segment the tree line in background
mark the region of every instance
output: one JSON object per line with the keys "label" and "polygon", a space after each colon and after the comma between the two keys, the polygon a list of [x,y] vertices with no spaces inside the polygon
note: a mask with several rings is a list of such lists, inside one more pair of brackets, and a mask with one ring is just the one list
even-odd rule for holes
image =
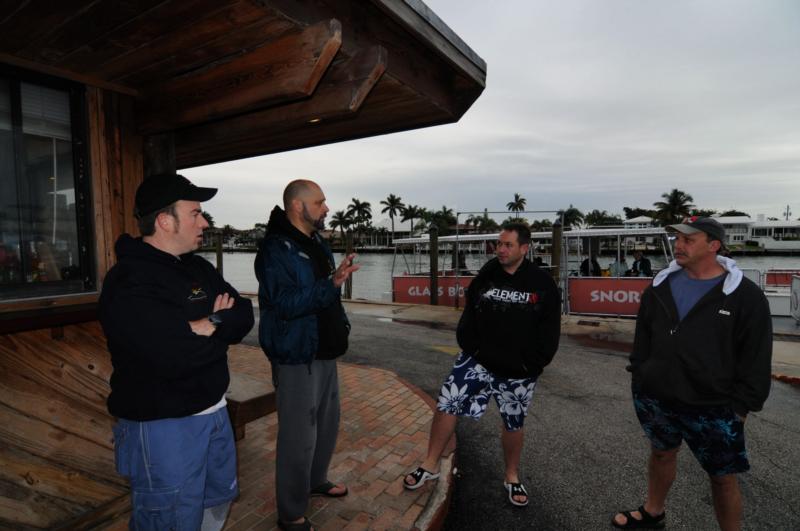
{"label": "tree line in background", "polygon": [[[345,241],[346,233],[353,233],[355,244],[389,245],[394,241],[396,217],[399,223],[408,222],[409,233],[425,233],[435,227],[441,236],[455,233],[457,220],[453,209],[444,205],[438,210],[404,203],[400,197],[390,193],[385,199],[380,201],[381,213],[389,216],[391,227],[390,231],[383,227],[375,227],[372,223],[373,216],[371,203],[354,197],[346,208],[335,212],[330,216],[329,225],[333,232],[332,237]],[[623,207],[626,221],[643,215],[653,219],[654,223],[664,226],[679,222],[687,216],[748,216],[748,214],[737,210],[718,212],[714,210],[697,208],[691,195],[677,188],[661,195],[661,200],[653,203],[653,208]],[[558,210],[552,219],[529,220],[520,216],[526,210],[527,200],[518,193],[514,193],[513,199],[505,205],[511,214],[504,222],[515,221],[527,223],[533,232],[550,230],[554,219],[563,219],[564,230],[592,226],[611,226],[623,224],[623,217],[597,208],[585,214],[571,205],[567,209]],[[254,244],[265,233],[266,225],[258,222],[253,229],[241,231],[229,225],[216,227],[212,216],[207,212],[203,212],[210,226],[221,232],[224,240],[240,245]],[[489,216],[487,208],[482,215],[471,214],[462,221],[459,230],[463,232],[479,233],[496,232],[501,225]]]}

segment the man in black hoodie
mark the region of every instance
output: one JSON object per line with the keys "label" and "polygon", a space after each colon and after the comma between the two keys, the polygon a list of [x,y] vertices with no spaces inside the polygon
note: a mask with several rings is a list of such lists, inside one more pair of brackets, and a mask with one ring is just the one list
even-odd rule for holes
{"label": "man in black hoodie", "polygon": [[270,360],[275,386],[279,429],[276,452],[276,497],[278,512],[278,526],[282,529],[311,529],[311,524],[304,516],[310,496],[342,497],[348,493],[346,486],[332,483],[327,474],[337,439],[340,413],[336,359],[347,351],[350,326],[341,303],[340,286],[360,266],[353,264],[355,255],[350,255],[336,268],[329,247],[319,234],[328,210],[323,192],[315,182],[296,179],[286,187],[283,197],[284,210],[277,206],[273,209],[267,228],[267,234],[256,256],[255,272],[259,282],[259,337],[261,346]]}
{"label": "man in black hoodie", "polygon": [[749,469],[744,437],[744,424],[747,413],[761,410],[770,390],[772,335],[769,305],[761,289],[742,274],[733,260],[719,255],[725,237],[723,226],[713,218],[693,217],[667,228],[676,233],[675,260],[655,277],[652,286],[645,290],[637,319],[633,351],[630,355],[634,406],[638,418],[651,443],[648,471],[648,493],[645,503],[637,509],[618,513],[611,522],[616,527],[625,529],[665,527],[665,500],[676,475],[677,455],[683,440],[709,476],[715,513],[721,530],[739,530],[741,525],[742,503],[736,475]]}
{"label": "man in black hoodie", "polygon": [[201,245],[203,230],[208,227],[199,204],[215,195],[216,189],[195,187],[183,175],[167,174],[147,178],[137,190],[135,204],[141,238],[122,235],[116,243],[118,262],[105,277],[98,311],[112,358],[111,393],[108,399],[109,412],[119,419],[113,429],[117,472],[129,478],[132,494],[131,529],[197,529],[222,529],[230,502],[238,494],[235,447],[224,395],[229,383],[227,346],[240,341],[254,325],[252,304],[237,293],[206,260],[191,253]]}
{"label": "man in black hoodie", "polygon": [[524,438],[523,425],[538,376],[551,361],[558,347],[560,331],[560,298],[555,282],[548,274],[533,265],[526,257],[531,242],[530,231],[525,224],[509,223],[504,225],[496,247],[496,258],[486,264],[469,286],[465,308],[457,328],[457,339],[462,350],[440,392],[437,411],[434,416],[426,459],[418,468],[405,477],[404,486],[408,489],[420,488],[426,481],[439,477],[439,462],[442,452],[455,429],[457,416],[480,418],[492,396],[497,402],[505,427],[501,435],[505,461],[504,486],[511,504],[525,507],[529,502],[527,492],[520,480],[518,470]]}

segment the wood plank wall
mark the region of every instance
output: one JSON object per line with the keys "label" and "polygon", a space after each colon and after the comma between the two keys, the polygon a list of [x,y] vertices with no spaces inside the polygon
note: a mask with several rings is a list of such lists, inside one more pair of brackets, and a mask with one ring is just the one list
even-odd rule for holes
{"label": "wood plank wall", "polygon": [[103,89],[87,87],[87,100],[89,139],[93,192],[94,219],[96,239],[98,286],[102,284],[102,279],[115,261],[114,242],[122,233],[139,234],[133,214],[134,197],[136,189],[143,179],[143,139],[135,130],[133,98]]}
{"label": "wood plank wall", "polygon": [[[63,327],[63,336],[46,329],[0,335],[0,529],[37,529],[70,528],[88,514],[114,515],[118,507],[126,508],[128,503],[119,503],[127,494],[126,482],[115,473],[111,427],[114,419],[106,412],[105,401],[109,391],[111,360],[98,322]],[[135,190],[143,178],[142,137],[135,131],[133,98],[100,88],[86,87],[87,130],[91,171],[98,286],[115,261],[113,244],[123,232],[138,234],[133,212]],[[63,299],[64,305],[84,298]]]}
{"label": "wood plank wall", "polygon": [[109,389],[109,380],[112,368],[104,337],[97,321],[64,327],[63,339],[53,339],[49,329],[0,335],[0,479],[0,528],[36,528],[47,529],[58,527],[124,496],[127,492],[126,483],[115,471],[111,428],[114,420],[107,412],[105,402]]}

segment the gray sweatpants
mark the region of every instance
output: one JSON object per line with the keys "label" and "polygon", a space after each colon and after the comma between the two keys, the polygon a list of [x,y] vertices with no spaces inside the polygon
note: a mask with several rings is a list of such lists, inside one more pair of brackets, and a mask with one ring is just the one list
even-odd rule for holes
{"label": "gray sweatpants", "polygon": [[276,469],[276,493],[279,519],[286,522],[301,518],[306,513],[311,489],[327,481],[327,472],[335,448],[339,427],[340,409],[336,360],[316,360],[310,365],[273,365],[273,374],[276,384],[276,395],[278,419],[278,429]]}

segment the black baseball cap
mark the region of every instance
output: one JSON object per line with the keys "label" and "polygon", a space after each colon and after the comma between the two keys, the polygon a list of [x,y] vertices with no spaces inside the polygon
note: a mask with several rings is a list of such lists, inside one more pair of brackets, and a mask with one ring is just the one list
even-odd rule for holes
{"label": "black baseball cap", "polygon": [[704,232],[714,240],[719,240],[724,246],[725,234],[725,229],[717,220],[709,217],[704,217],[692,216],[684,219],[682,223],[667,226],[668,229],[685,234],[692,234],[700,232]]}
{"label": "black baseball cap", "polygon": [[203,202],[212,198],[217,192],[218,188],[210,188],[198,187],[193,184],[184,176],[177,174],[161,174],[147,177],[139,186],[136,192],[134,214],[138,219],[158,211],[180,200],[186,200]]}

